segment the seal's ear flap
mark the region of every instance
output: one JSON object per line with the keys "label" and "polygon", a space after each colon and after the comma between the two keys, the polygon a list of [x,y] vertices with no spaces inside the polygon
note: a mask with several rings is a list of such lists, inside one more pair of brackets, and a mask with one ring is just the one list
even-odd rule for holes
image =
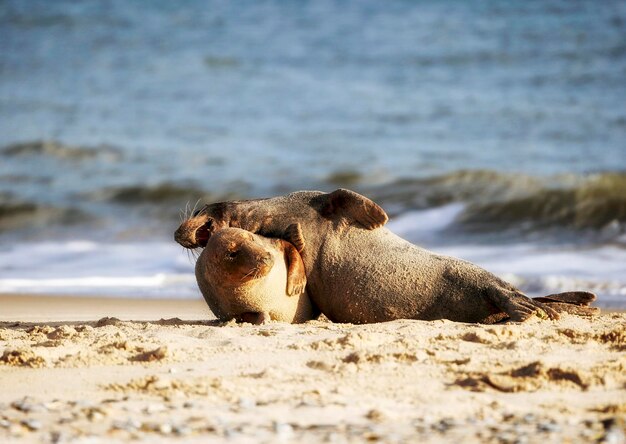
{"label": "seal's ear flap", "polygon": [[287,267],[287,295],[292,296],[299,295],[303,293],[307,282],[303,260],[294,246],[288,242],[281,239],[280,241],[284,249],[284,253]]}
{"label": "seal's ear flap", "polygon": [[371,230],[383,226],[388,220],[388,216],[382,208],[371,200],[355,192],[345,189],[338,189],[326,195],[326,201],[323,205],[320,211],[323,216],[329,218],[335,216],[343,216],[351,222],[355,223],[366,229]]}

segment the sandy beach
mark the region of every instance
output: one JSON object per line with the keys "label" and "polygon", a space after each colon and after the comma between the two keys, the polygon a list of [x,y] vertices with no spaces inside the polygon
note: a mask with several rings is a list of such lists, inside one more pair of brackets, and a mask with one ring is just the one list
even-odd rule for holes
{"label": "sandy beach", "polygon": [[367,325],[335,324],[322,320],[299,325],[275,323],[259,326],[216,323],[202,301],[143,300],[0,295],[0,442],[113,442],[129,440],[199,442],[410,442],[623,442],[626,411],[626,313],[605,313],[591,320],[567,315],[557,322],[534,319],[525,324],[484,326],[440,321],[429,322],[406,320]]}

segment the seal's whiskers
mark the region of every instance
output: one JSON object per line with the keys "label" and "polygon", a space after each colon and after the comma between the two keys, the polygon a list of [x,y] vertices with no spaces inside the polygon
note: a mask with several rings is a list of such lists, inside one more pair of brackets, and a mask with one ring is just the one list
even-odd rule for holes
{"label": "seal's whiskers", "polygon": [[260,272],[259,267],[254,267],[252,270],[242,277],[242,280],[245,279],[250,276],[253,275],[253,279],[257,279],[259,277],[258,273]]}
{"label": "seal's whiskers", "polygon": [[[183,249],[186,253],[188,259],[190,263],[190,264],[194,264],[195,261],[192,258],[192,256],[190,252],[194,251],[189,249],[184,248]],[[197,256],[195,259],[197,260]]]}
{"label": "seal's whiskers", "polygon": [[194,205],[192,209],[190,214],[193,216],[195,214],[196,210],[197,207],[200,202],[201,199],[198,199]]}

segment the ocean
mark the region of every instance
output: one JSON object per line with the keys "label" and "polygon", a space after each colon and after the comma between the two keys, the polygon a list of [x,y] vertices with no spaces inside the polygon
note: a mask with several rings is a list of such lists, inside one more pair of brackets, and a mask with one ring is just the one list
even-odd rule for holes
{"label": "ocean", "polygon": [[210,1],[206,2],[38,1],[5,0],[0,5],[0,291],[165,298],[200,298],[193,274],[194,259],[172,240],[185,208],[221,200],[272,196],[302,189],[332,190],[342,186],[366,194],[388,210],[390,230],[426,248],[471,260],[535,295],[578,289],[597,292],[599,307],[626,308],[626,5],[623,1],[307,1]]}

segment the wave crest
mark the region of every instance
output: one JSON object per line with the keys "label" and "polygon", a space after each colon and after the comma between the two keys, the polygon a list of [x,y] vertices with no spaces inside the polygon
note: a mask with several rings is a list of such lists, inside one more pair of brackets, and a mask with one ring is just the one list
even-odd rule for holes
{"label": "wave crest", "polygon": [[508,174],[485,170],[471,171],[463,170],[444,175],[421,179],[402,180],[373,191],[369,194],[384,205],[404,211],[408,209],[422,209],[461,201],[467,205],[454,221],[456,226],[471,231],[483,231],[497,229],[515,228],[525,232],[555,227],[563,227],[575,229],[603,229],[609,227],[616,228],[620,232],[626,231],[626,173],[609,172],[586,175],[565,175],[546,177],[536,177],[520,174]]}
{"label": "wave crest", "polygon": [[54,207],[26,201],[6,200],[0,200],[0,232],[18,230],[28,230],[45,228],[53,224],[73,225],[89,221],[91,218],[83,212],[75,208],[66,208]]}
{"label": "wave crest", "polygon": [[111,188],[99,191],[92,195],[96,200],[101,199],[110,201],[120,204],[166,204],[173,203],[177,204],[187,200],[194,201],[202,199],[211,199],[210,193],[200,188],[193,186],[183,186],[168,182],[164,182],[153,185],[134,185]]}

